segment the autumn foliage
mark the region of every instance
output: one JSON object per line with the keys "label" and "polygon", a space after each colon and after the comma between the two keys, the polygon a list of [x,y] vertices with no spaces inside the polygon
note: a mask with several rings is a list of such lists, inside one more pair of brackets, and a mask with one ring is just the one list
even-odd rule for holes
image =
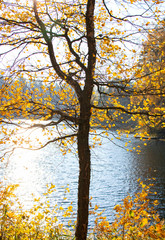
{"label": "autumn foliage", "polygon": [[158,205],[158,200],[155,200],[151,203],[149,196],[151,194],[157,194],[151,192],[150,189],[152,186],[152,184],[146,185],[141,181],[140,182],[141,192],[136,193],[134,197],[128,196],[123,200],[123,204],[117,205],[115,206],[116,216],[115,220],[112,224],[105,218],[107,217],[102,217],[98,216],[95,221],[95,229],[98,239],[139,239],[165,239],[165,230],[164,221],[160,220],[158,215],[154,209],[154,206]]}
{"label": "autumn foliage", "polygon": [[[75,227],[74,216],[72,205],[67,207],[55,205],[50,207],[49,198],[56,190],[54,185],[47,186],[47,191],[44,193],[42,198],[34,198],[33,206],[28,211],[24,209],[19,202],[13,190],[18,186],[10,185],[3,187],[1,183],[0,196],[0,236],[2,240],[30,240],[39,239],[41,240],[74,239],[73,235],[73,231]],[[94,228],[90,230],[89,239],[93,239],[93,235],[97,239],[105,240],[112,239],[122,240],[126,239],[130,240],[133,239],[137,240],[144,239],[165,239],[165,227],[164,220],[160,220],[158,215],[154,209],[155,205],[159,205],[157,199],[151,202],[149,195],[153,194],[150,189],[153,184],[146,185],[140,181],[140,185],[141,189],[134,197],[128,196],[123,200],[123,204],[115,205],[116,217],[113,223],[110,223],[107,218],[102,216],[102,212],[99,212],[97,204],[89,213],[96,215]],[[68,187],[63,191],[68,192]]]}
{"label": "autumn foliage", "polygon": [[140,116],[138,123],[143,129],[147,129],[149,133],[157,134],[164,136],[165,122],[165,118],[161,113],[165,107],[165,59],[164,55],[165,51],[165,32],[164,28],[165,24],[165,20],[159,22],[155,29],[148,31],[147,40],[143,42],[143,46],[142,51],[140,55],[135,76],[138,80],[133,84],[135,89],[140,87],[140,91],[138,96],[132,96],[131,98],[132,102],[140,107],[149,111],[153,114],[158,114],[157,121],[155,121],[154,117]]}
{"label": "autumn foliage", "polygon": [[[0,0],[0,55],[2,63],[0,67],[0,121],[1,127],[0,144],[8,147],[2,148],[0,157],[2,160],[14,152],[16,148],[40,149],[51,143],[56,143],[64,154],[69,151],[74,142],[78,145],[76,151],[79,161],[78,202],[77,224],[75,234],[77,240],[86,240],[88,225],[91,164],[91,155],[90,150],[97,138],[93,138],[93,143],[89,142],[90,135],[94,133],[96,127],[103,127],[107,136],[106,130],[116,127],[116,121],[126,122],[122,114],[127,114],[139,129],[143,124],[154,125],[158,121],[164,129],[164,122],[160,123],[165,114],[164,103],[161,99],[161,106],[151,104],[151,98],[156,94],[156,103],[160,100],[160,95],[164,97],[164,81],[159,73],[163,74],[164,69],[159,70],[159,63],[153,64],[151,60],[146,64],[145,58],[139,71],[139,56],[142,49],[146,45],[148,34],[151,33],[148,39],[152,44],[146,59],[153,58],[152,50],[157,44],[153,38],[155,26],[160,25],[165,13],[162,0],[117,0],[113,2],[102,0],[97,1],[93,0],[58,0],[31,0],[7,0]],[[40,139],[36,136],[36,141],[31,141],[31,133],[36,132],[38,128],[42,129],[44,137]],[[148,68],[152,73],[152,78],[147,77]],[[163,41],[160,46],[163,55],[164,50]],[[164,68],[163,60],[160,66]],[[20,131],[25,133],[23,138]]]}

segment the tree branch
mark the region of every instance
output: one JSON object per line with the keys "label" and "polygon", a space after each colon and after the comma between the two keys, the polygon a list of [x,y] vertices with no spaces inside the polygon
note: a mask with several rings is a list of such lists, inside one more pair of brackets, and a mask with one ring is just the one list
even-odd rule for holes
{"label": "tree branch", "polygon": [[49,56],[53,67],[55,71],[60,78],[65,81],[74,88],[75,91],[78,97],[78,99],[80,99],[82,92],[80,85],[75,81],[73,79],[70,75],[65,74],[61,69],[58,63],[57,62],[54,51],[53,47],[52,40],[48,37],[45,25],[44,24],[41,20],[38,14],[37,7],[37,0],[33,0],[34,5],[34,11],[36,20],[41,29],[41,31],[46,42],[48,47]]}
{"label": "tree branch", "polygon": [[120,106],[121,107],[113,106],[106,107],[102,106],[99,106],[91,105],[91,107],[96,109],[103,110],[117,110],[121,111],[130,115],[145,115],[151,117],[160,117],[165,115],[165,113],[159,114],[152,114],[147,111],[130,111],[125,108]]}

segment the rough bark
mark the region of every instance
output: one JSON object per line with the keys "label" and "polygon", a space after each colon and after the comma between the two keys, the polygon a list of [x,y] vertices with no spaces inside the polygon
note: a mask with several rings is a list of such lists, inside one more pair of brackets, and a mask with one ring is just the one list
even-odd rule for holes
{"label": "rough bark", "polygon": [[79,100],[80,104],[80,118],[77,141],[78,145],[79,169],[78,197],[78,202],[77,221],[76,232],[75,234],[76,240],[86,240],[87,236],[88,220],[89,210],[89,196],[90,180],[91,162],[90,158],[89,137],[90,124],[91,106],[91,99],[93,88],[93,79],[95,67],[96,57],[96,46],[94,34],[94,16],[95,0],[88,0],[87,6],[86,17],[86,30],[87,34],[88,54],[88,63],[86,71],[86,77],[84,89],[81,96]]}
{"label": "rough bark", "polygon": [[75,236],[76,236],[76,240],[85,240],[87,236],[88,220],[89,197],[90,179],[90,159],[89,138],[89,127],[90,113],[89,104],[87,104],[88,99],[87,101],[82,101],[81,110],[81,118],[79,126],[78,135],[78,147],[79,167],[79,172],[78,193],[78,203],[77,220],[77,224]]}

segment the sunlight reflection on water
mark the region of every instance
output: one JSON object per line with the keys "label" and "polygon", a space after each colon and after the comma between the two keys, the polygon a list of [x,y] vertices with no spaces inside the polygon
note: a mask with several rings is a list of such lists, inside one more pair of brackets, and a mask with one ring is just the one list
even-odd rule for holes
{"label": "sunlight reflection on water", "polygon": [[18,195],[19,196],[23,197],[22,201],[27,208],[31,206],[31,201],[33,197],[30,195],[35,192],[36,197],[39,197],[42,191],[42,184],[41,186],[42,179],[41,178],[43,174],[41,169],[38,163],[35,159],[40,158],[40,151],[36,152],[28,150],[23,149],[19,149],[14,151],[14,153],[10,160],[10,162],[5,170],[5,174],[3,174],[7,177],[7,181],[12,183],[15,184],[19,184],[19,188],[16,191]]}
{"label": "sunlight reflection on water", "polygon": [[[98,147],[92,151],[91,191],[91,195],[93,198],[93,204],[100,204],[100,210],[105,209],[105,215],[108,215],[110,219],[113,219],[114,212],[112,210],[115,205],[121,203],[121,201],[128,193],[132,194],[137,191],[138,185],[136,180],[140,178],[145,181],[149,177],[156,177],[155,191],[157,191],[161,206],[160,211],[163,217],[165,210],[165,161],[165,150],[164,152],[165,142],[159,142],[151,141],[146,148],[142,144],[142,152],[139,156],[135,153],[128,152],[124,149],[119,147],[106,139],[103,139],[102,146]],[[18,184],[20,185],[16,192],[27,209],[33,205],[31,193],[41,197],[46,188],[46,184],[52,183],[56,185],[57,190],[53,197],[59,203],[64,195],[64,190],[60,187],[62,186],[66,187],[68,183],[71,191],[65,204],[69,204],[72,200],[75,212],[77,205],[77,195],[78,169],[78,159],[74,154],[70,153],[64,156],[63,156],[58,147],[54,143],[39,151],[34,151],[22,149],[17,149],[11,157],[6,168],[2,163],[0,175],[6,177],[8,182]],[[141,144],[139,140],[130,136],[131,143],[133,146]],[[35,132],[34,137],[42,138],[42,131],[40,130]],[[125,143],[125,138],[123,141],[117,142],[123,147]]]}

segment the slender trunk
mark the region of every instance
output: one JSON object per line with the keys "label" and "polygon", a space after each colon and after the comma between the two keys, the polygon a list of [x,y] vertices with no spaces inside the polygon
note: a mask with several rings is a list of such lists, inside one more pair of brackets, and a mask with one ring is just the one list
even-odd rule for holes
{"label": "slender trunk", "polygon": [[78,194],[78,204],[77,219],[77,223],[75,237],[76,235],[76,240],[86,240],[87,236],[88,220],[89,199],[90,177],[90,159],[89,138],[89,131],[90,111],[90,107],[89,100],[85,99],[85,100],[86,101],[81,104],[80,112],[81,120],[79,125],[78,136],[78,145],[79,167],[79,173]]}

